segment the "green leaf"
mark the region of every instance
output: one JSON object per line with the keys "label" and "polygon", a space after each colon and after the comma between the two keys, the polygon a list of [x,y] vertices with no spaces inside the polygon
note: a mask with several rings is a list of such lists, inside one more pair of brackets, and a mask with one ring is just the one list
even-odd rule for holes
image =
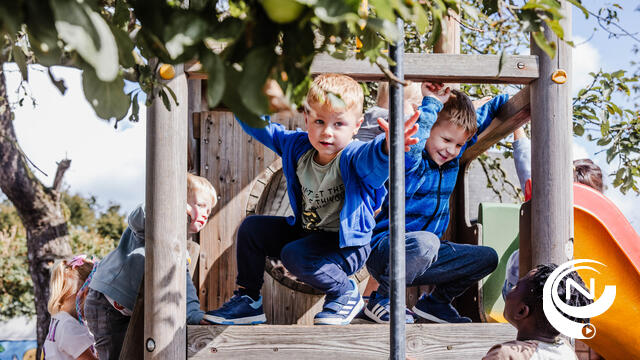
{"label": "green leaf", "polygon": [[171,111],[171,105],[168,97],[164,89],[159,90],[159,94],[162,100],[165,107],[168,111]]}
{"label": "green leaf", "polygon": [[[236,117],[241,121],[254,128],[264,128],[268,123],[245,106],[242,100],[237,88],[231,87],[226,87],[223,99],[224,104],[229,107]],[[231,67],[227,67],[225,73],[225,81],[230,84],[238,84],[241,74]]]}
{"label": "green leaf", "polygon": [[222,60],[218,55],[211,52],[207,52],[205,57],[201,60],[204,70],[208,73],[207,88],[207,101],[209,108],[213,108],[217,106],[221,99],[225,90],[225,68]]}
{"label": "green leaf", "polygon": [[12,56],[14,61],[15,61],[19,68],[21,74],[24,81],[28,81],[28,70],[26,57],[21,47],[16,45],[15,44],[12,48]]}
{"label": "green leaf", "polygon": [[609,121],[603,121],[600,128],[601,132],[601,135],[604,137],[608,135],[609,134],[610,126],[610,125]]}
{"label": "green leaf", "polygon": [[195,15],[195,13],[187,12],[178,12],[172,17],[167,25],[164,29],[164,39],[166,40],[165,47],[172,59],[176,59],[184,53],[186,49],[200,41],[204,36],[207,29],[208,25],[205,21]]}
{"label": "green leaf", "polygon": [[62,53],[58,45],[58,36],[53,19],[53,14],[48,1],[32,0],[27,0],[25,3],[25,18],[30,44],[38,63],[47,66],[58,64],[61,58]]}
{"label": "green leaf", "polygon": [[238,89],[242,89],[242,100],[246,107],[259,116],[269,112],[269,105],[268,100],[263,91],[263,88],[274,64],[276,59],[276,55],[272,48],[266,46],[253,49],[247,55],[243,64],[243,69],[241,79],[237,85]]}
{"label": "green leaf", "polygon": [[504,65],[505,59],[505,52],[503,51],[500,52],[498,68],[498,74],[496,75],[499,75]]}
{"label": "green leaf", "polygon": [[616,149],[615,147],[610,147],[612,148],[607,149],[606,154],[606,159],[607,163],[609,163],[614,159],[617,154]]}
{"label": "green leaf", "polygon": [[111,26],[112,33],[116,42],[118,50],[118,55],[120,62],[125,68],[129,68],[135,66],[135,60],[133,56],[134,46],[133,42],[125,31],[119,28]]}
{"label": "green leaf", "polygon": [[575,124],[574,122],[573,131],[576,136],[583,136],[585,131],[584,127],[580,124]]}
{"label": "green leaf", "polygon": [[549,42],[541,31],[535,31],[537,32],[532,32],[532,36],[537,46],[541,49],[552,59],[555,57],[556,45],[554,42]]}
{"label": "green leaf", "polygon": [[76,50],[81,57],[95,69],[96,74],[99,79],[106,82],[113,81],[117,77],[119,68],[117,44],[109,26],[99,14],[90,9],[86,3],[80,3],[74,0],[51,0],[53,6],[55,18],[55,26],[59,35],[71,49]]}
{"label": "green leaf", "polygon": [[115,80],[108,82],[102,82],[91,67],[85,68],[82,76],[83,80],[83,85],[85,96],[100,118],[108,120],[112,118],[119,120],[125,117],[130,106],[131,101],[130,97],[125,94],[123,90],[124,86],[124,82],[122,78],[118,76]]}
{"label": "green leaf", "polygon": [[122,30],[126,30],[127,25],[130,20],[130,13],[127,5],[124,0],[116,0],[114,10],[112,21],[113,25],[118,28]]}
{"label": "green leaf", "polygon": [[429,25],[429,21],[428,16],[426,12],[422,6],[416,2],[413,8],[415,16],[415,22],[416,28],[420,34],[424,35]]}
{"label": "green leaf", "polygon": [[582,11],[582,12],[585,17],[585,19],[587,19],[589,18],[589,14],[586,8],[582,5],[580,0],[568,0],[568,1]]}
{"label": "green leaf", "polygon": [[374,10],[378,17],[387,20],[391,22],[395,22],[395,17],[394,10],[390,1],[388,0],[370,0],[369,3]]}
{"label": "green leaf", "polygon": [[132,101],[132,110],[131,114],[129,118],[129,121],[134,122],[138,122],[139,120],[139,108],[138,97],[138,93],[137,93],[133,96]]}
{"label": "green leaf", "polygon": [[333,108],[341,109],[339,108],[345,108],[346,106],[345,102],[341,99],[340,95],[332,92],[327,92],[326,95]]}

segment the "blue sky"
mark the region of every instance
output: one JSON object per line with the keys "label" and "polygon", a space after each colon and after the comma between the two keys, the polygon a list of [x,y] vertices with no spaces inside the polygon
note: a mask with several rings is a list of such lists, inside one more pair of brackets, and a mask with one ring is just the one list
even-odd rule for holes
{"label": "blue sky", "polygon": [[[112,201],[121,204],[126,213],[144,200],[145,123],[146,124],[145,110],[140,111],[140,123],[121,122],[117,131],[110,123],[98,119],[82,94],[80,71],[55,66],[52,70],[55,76],[65,78],[68,89],[66,96],[61,96],[41,67],[31,66],[29,91],[36,100],[37,106],[33,108],[27,100],[24,106],[16,109],[15,126],[20,145],[31,160],[49,176],[38,173],[38,177],[47,185],[51,185],[57,162],[67,156],[73,161],[64,181],[72,192],[95,195],[103,206]],[[573,16],[573,33],[576,43],[581,44],[574,51],[574,89],[586,85],[589,80],[587,73],[601,68],[608,72],[622,68],[628,69],[632,54],[633,41],[627,38],[609,39],[604,31],[599,30],[591,37],[594,27],[598,27],[593,18],[585,20],[581,12],[575,9]],[[637,230],[640,231],[640,212],[633,210],[639,199],[633,194],[622,195],[611,187],[605,192],[623,211]],[[625,8],[620,13],[622,27],[632,32],[640,32],[640,11],[634,11],[640,2],[627,0],[617,2]],[[606,165],[603,154],[595,156],[598,147],[577,138],[574,148],[574,158],[591,157],[608,173],[617,168],[617,164]],[[11,101],[16,101],[18,94],[19,74],[15,66],[7,65],[8,89]],[[585,7],[595,10],[601,2],[593,0],[584,0]]]}

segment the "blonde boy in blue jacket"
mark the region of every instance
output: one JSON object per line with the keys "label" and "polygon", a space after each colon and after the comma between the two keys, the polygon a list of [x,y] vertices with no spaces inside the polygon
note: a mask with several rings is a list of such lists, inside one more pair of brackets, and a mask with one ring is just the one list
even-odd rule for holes
{"label": "blonde boy in blue jacket", "polygon": [[[364,305],[354,281],[347,278],[365,264],[370,251],[371,232],[375,226],[374,210],[380,206],[386,194],[384,184],[388,176],[388,144],[383,133],[370,142],[353,141],[354,137],[363,121],[363,91],[358,83],[347,76],[336,74],[323,74],[314,79],[306,99],[305,120],[307,131],[286,130],[281,124],[269,123],[265,128],[252,128],[240,122],[246,132],[282,157],[283,171],[287,181],[288,193],[294,216],[289,218],[273,216],[253,216],[246,218],[238,230],[237,243],[238,288],[231,299],[218,309],[206,313],[205,320],[221,324],[258,324],[266,321],[262,306],[261,288],[263,284],[265,256],[279,257],[286,268],[300,280],[327,294],[323,310],[314,317],[314,324],[347,325]],[[418,142],[410,137],[417,132],[417,115],[405,123],[405,147]],[[388,122],[381,121],[380,126],[388,133]]]}

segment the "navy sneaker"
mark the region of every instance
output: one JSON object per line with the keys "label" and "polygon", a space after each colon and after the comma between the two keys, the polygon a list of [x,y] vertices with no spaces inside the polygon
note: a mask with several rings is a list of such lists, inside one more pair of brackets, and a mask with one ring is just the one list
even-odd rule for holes
{"label": "navy sneaker", "polygon": [[[377,294],[377,292],[373,291],[370,296],[368,303],[364,310],[364,314],[370,319],[378,323],[384,324],[390,322],[390,299],[381,295]],[[413,314],[410,310],[406,309],[405,311],[406,317],[406,323],[410,324],[414,323],[414,319]]]}
{"label": "navy sneaker", "polygon": [[349,279],[352,286],[352,290],[337,298],[330,299],[326,298],[322,311],[315,315],[314,320],[314,324],[319,325],[348,325],[364,306],[364,302],[359,292],[355,280]]}
{"label": "navy sneaker", "polygon": [[262,303],[262,296],[256,302],[250,297],[246,295],[242,295],[236,290],[231,298],[218,309],[216,310],[206,312],[203,319],[213,324],[232,325],[244,325],[261,324],[266,322],[266,317],[263,310]]}
{"label": "navy sneaker", "polygon": [[470,318],[461,316],[453,306],[449,303],[441,303],[436,301],[429,295],[424,294],[418,301],[412,310],[419,316],[427,320],[438,323],[469,323],[473,321]]}

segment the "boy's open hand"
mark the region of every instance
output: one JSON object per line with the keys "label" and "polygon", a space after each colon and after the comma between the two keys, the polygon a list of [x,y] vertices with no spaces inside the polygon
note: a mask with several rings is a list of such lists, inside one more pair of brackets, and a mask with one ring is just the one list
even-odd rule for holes
{"label": "boy's open hand", "polygon": [[286,115],[293,115],[292,108],[288,102],[281,88],[277,82],[272,79],[268,79],[263,89],[264,94],[267,96],[269,103],[269,108],[272,112],[276,113],[280,113]]}
{"label": "boy's open hand", "polygon": [[[418,130],[419,125],[416,123],[419,118],[420,112],[416,111],[406,122],[405,120],[404,134],[405,152],[408,152],[410,150],[410,146],[418,143],[419,139],[411,136],[416,134]],[[386,139],[383,150],[385,154],[389,154],[389,123],[381,118],[377,118],[379,126],[383,129],[385,133]]]}
{"label": "boy's open hand", "polygon": [[421,85],[421,89],[423,97],[430,96],[437,98],[439,100],[444,104],[449,98],[451,94],[451,90],[449,87],[445,87],[444,84],[440,83],[423,82]]}

